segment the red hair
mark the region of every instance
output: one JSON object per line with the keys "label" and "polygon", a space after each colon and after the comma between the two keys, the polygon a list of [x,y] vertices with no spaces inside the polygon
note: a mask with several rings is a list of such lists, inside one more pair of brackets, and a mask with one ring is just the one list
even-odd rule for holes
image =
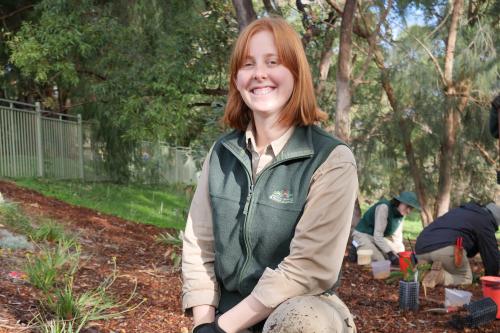
{"label": "red hair", "polygon": [[240,34],[235,44],[230,61],[229,88],[227,103],[222,121],[229,126],[244,131],[247,127],[252,118],[252,112],[244,102],[236,86],[236,78],[238,71],[242,66],[248,54],[248,45],[252,36],[261,31],[268,31],[273,34],[280,62],[292,72],[294,80],[294,87],[290,98],[281,112],[280,120],[288,126],[297,125],[308,125],[327,119],[327,114],[318,108],[315,95],[310,68],[299,36],[287,22],[280,18],[263,18],[252,22]]}

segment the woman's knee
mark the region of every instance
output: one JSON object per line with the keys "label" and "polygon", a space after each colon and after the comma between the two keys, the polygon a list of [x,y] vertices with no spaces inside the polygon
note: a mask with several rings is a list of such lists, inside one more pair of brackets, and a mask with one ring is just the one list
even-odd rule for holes
{"label": "woman's knee", "polygon": [[333,304],[328,299],[321,296],[299,296],[288,300],[281,304],[268,318],[264,326],[263,333],[301,333],[305,332],[310,333],[332,333],[339,332],[339,333],[350,332],[345,328],[351,320],[350,315],[347,309],[348,318],[343,318],[343,314],[339,313]]}

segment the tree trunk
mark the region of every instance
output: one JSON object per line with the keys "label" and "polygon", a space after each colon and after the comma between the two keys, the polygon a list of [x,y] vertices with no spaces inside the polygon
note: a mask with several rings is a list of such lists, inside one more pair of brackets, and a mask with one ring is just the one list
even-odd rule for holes
{"label": "tree trunk", "polygon": [[336,90],[337,94],[335,118],[335,134],[341,139],[348,142],[350,134],[349,114],[351,103],[350,76],[351,70],[350,66],[352,45],[352,34],[354,15],[356,8],[356,0],[347,0],[343,11],[341,25],[338,64],[336,83]]}
{"label": "tree trunk", "polygon": [[440,148],[439,167],[439,175],[438,192],[435,205],[435,216],[438,217],[444,214],[449,210],[452,185],[452,173],[454,149],[455,148],[457,127],[459,123],[459,116],[456,104],[456,97],[457,90],[453,81],[453,76],[454,54],[459,21],[463,6],[463,0],[454,0],[451,20],[447,42],[444,63],[444,77],[445,85],[444,90],[446,101],[446,108],[443,121],[444,125],[444,130]]}
{"label": "tree trunk", "polygon": [[331,66],[333,53],[332,46],[333,48],[334,37],[335,37],[332,31],[327,31],[323,48],[323,53],[322,51],[319,67],[319,79],[315,91],[317,99],[319,98],[323,91],[328,76],[329,70]]}
{"label": "tree trunk", "polygon": [[377,49],[375,49],[375,60],[379,68],[382,72],[382,85],[387,96],[392,109],[400,120],[401,131],[405,153],[413,180],[414,181],[415,189],[421,208],[421,212],[420,212],[423,228],[431,222],[432,222],[432,216],[431,209],[428,204],[422,177],[421,178],[422,173],[417,163],[415,156],[411,139],[411,130],[408,125],[397,105],[397,101],[384,64],[383,61],[381,52]]}
{"label": "tree trunk", "polygon": [[[423,175],[418,165],[415,157],[411,139],[411,130],[408,126],[407,122],[403,119],[401,111],[397,104],[397,100],[389,78],[388,72],[385,66],[383,54],[377,46],[375,34],[371,34],[357,21],[353,28],[353,30],[357,35],[366,39],[371,50],[373,50],[374,55],[373,59],[377,66],[381,70],[382,84],[383,88],[388,98],[390,105],[397,117],[401,118],[403,145],[405,149],[405,153],[410,167],[412,177],[415,184],[415,190],[420,204],[422,208],[421,214],[422,223],[424,227],[432,221],[431,209],[427,202],[427,198],[421,175]],[[334,9],[340,12],[340,10],[335,2],[328,1]]]}
{"label": "tree trunk", "polygon": [[410,168],[410,172],[412,176],[415,186],[415,191],[417,195],[418,200],[421,206],[420,214],[422,222],[423,228],[432,222],[432,212],[428,204],[425,189],[415,156],[412,143],[410,138],[411,136],[411,131],[406,120],[401,118],[400,121],[400,125],[403,135],[403,143],[407,160]]}
{"label": "tree trunk", "polygon": [[276,15],[281,16],[282,14],[280,9],[278,5],[273,2],[275,1],[269,0],[263,0],[263,3],[266,10],[270,15]]}
{"label": "tree trunk", "polygon": [[239,30],[240,32],[250,23],[257,18],[254,10],[253,5],[251,0],[232,0],[233,6],[235,9],[239,26]]}

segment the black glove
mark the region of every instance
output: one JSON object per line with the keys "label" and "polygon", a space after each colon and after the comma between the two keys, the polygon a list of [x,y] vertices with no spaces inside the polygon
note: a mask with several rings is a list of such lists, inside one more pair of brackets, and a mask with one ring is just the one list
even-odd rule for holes
{"label": "black glove", "polygon": [[197,326],[193,329],[193,333],[227,333],[219,327],[216,320],[215,322],[209,323],[205,323]]}
{"label": "black glove", "polygon": [[391,261],[391,265],[395,266],[399,266],[399,257],[395,253],[391,251],[391,252],[386,253],[387,256],[389,261]]}

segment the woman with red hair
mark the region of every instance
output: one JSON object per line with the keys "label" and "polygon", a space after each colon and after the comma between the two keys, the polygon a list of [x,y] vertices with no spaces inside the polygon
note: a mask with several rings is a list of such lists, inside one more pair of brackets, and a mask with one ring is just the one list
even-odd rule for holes
{"label": "woman with red hair", "polygon": [[233,51],[230,66],[229,94],[223,121],[235,130],[215,142],[205,161],[188,217],[183,246],[183,309],[192,312],[196,333],[225,332],[356,332],[350,311],[335,293],[348,237],[358,182],[354,155],[345,144],[314,124],[326,119],[326,114],[317,107],[310,70],[299,36],[283,19],[265,18],[253,22],[240,34]]}

